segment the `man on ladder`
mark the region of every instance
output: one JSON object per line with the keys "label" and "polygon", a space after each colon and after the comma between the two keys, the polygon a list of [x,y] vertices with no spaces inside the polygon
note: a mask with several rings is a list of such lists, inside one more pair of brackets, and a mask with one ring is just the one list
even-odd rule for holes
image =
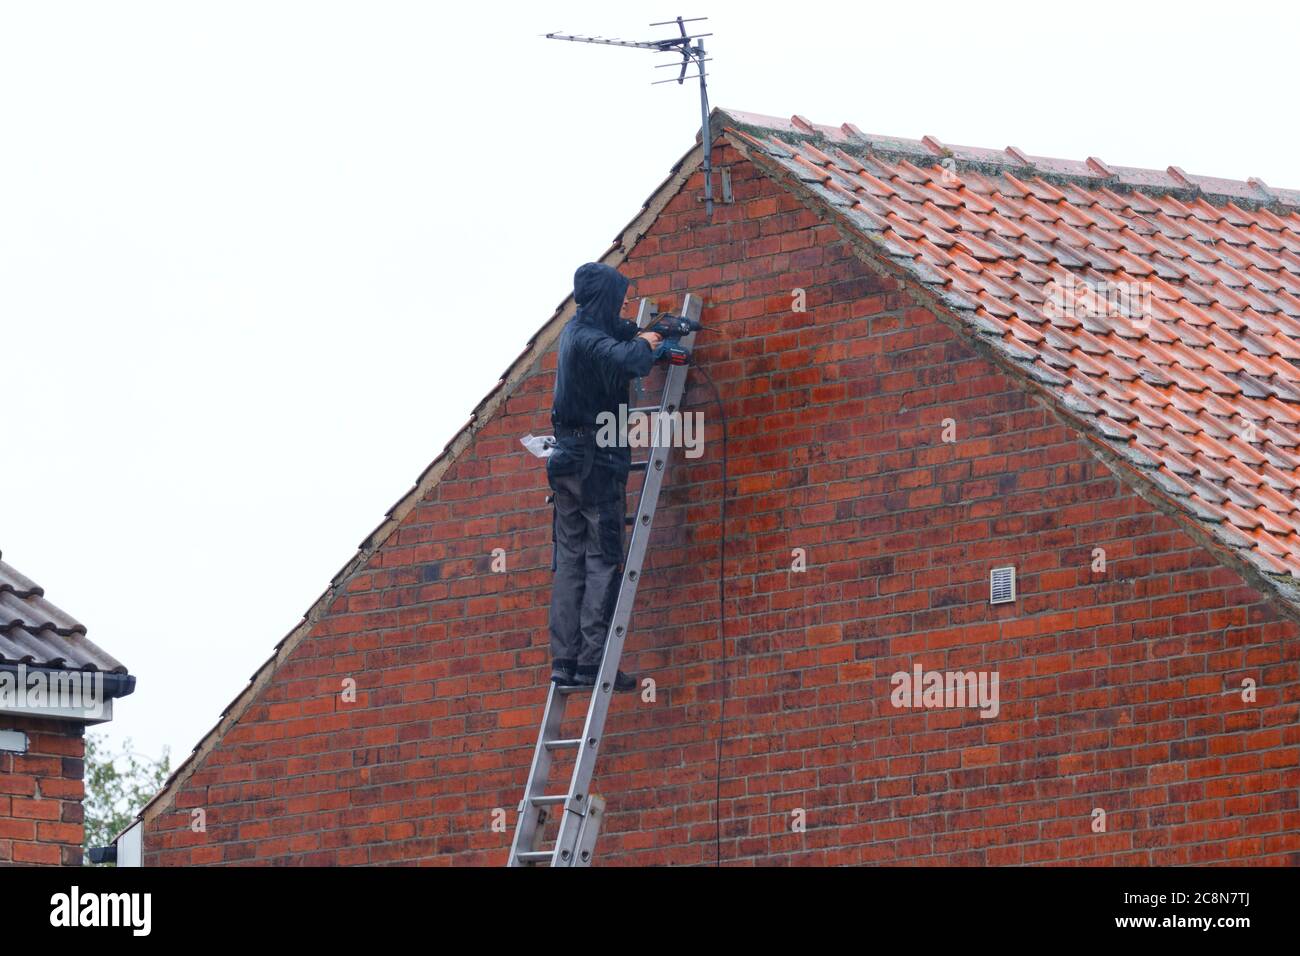
{"label": "man on ladder", "polygon": [[[623,553],[626,489],[632,456],[624,436],[608,448],[597,443],[598,421],[603,412],[619,418],[619,406],[629,404],[629,382],[650,372],[662,336],[619,318],[629,281],[609,265],[587,262],[574,273],[574,299],[579,309],[560,334],[552,416],[557,445],[547,460],[548,481],[553,493],[553,586],[549,623],[552,664],[551,680],[563,685],[595,685],[620,578]],[[619,670],[614,686],[617,691],[635,690],[636,680]]]}

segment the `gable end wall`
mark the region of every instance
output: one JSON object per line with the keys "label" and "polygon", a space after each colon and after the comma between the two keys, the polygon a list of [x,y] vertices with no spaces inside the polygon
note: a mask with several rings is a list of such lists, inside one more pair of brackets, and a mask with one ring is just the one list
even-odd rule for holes
{"label": "gable end wall", "polygon": [[[896,284],[867,268],[840,235],[728,146],[715,146],[714,163],[730,165],[736,199],[704,224],[697,172],[621,266],[637,295],[674,308],[687,290],[707,297],[698,355],[721,391],[729,418],[726,721],[718,722],[723,679],[717,631],[721,436],[710,390],[696,374],[685,405],[704,412],[708,442],[702,459],[673,459],[623,665],[656,681],[655,703],[620,697],[608,725],[595,786],[610,802],[597,856],[603,865],[712,863],[717,742],[722,727],[722,860],[764,864],[897,862],[928,864],[1300,862],[1300,677],[1295,624],[1107,470],[1081,437]],[[551,532],[544,471],[517,443],[522,434],[546,432],[555,356],[550,350],[342,593],[145,832],[146,865],[246,863],[499,865],[504,861],[544,699]],[[892,707],[892,673],[922,669],[997,671],[1001,712],[991,720],[969,710]],[[1016,565],[1019,601],[990,607],[988,569]],[[492,572],[492,549],[505,549],[507,572]],[[1254,704],[1240,699],[1245,678],[1260,686]],[[805,289],[808,312],[791,311],[794,289]],[[1106,810],[1106,832],[1093,832],[1094,809]],[[357,683],[355,704],[339,697],[347,679]],[[807,571],[791,570],[794,548],[806,554]],[[791,832],[795,811],[804,810],[806,832]],[[1106,572],[1093,571],[1097,548],[1105,549]]]}

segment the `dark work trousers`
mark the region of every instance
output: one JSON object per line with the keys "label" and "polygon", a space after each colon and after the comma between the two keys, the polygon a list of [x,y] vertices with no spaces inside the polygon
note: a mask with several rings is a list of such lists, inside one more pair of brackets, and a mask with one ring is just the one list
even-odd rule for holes
{"label": "dark work trousers", "polygon": [[597,466],[584,479],[582,475],[547,475],[554,499],[554,577],[549,622],[552,663],[577,667],[590,674],[599,668],[618,591],[623,560],[626,478]]}

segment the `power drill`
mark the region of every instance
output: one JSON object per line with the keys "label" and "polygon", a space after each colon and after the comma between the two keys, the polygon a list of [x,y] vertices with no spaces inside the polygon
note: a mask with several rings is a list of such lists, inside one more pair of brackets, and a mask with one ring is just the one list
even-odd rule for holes
{"label": "power drill", "polygon": [[664,357],[672,365],[688,365],[689,353],[678,344],[680,338],[694,332],[700,331],[703,327],[700,323],[687,317],[668,313],[656,312],[651,315],[651,323],[642,331],[652,331],[662,336],[663,340],[656,349],[654,355],[655,362]]}

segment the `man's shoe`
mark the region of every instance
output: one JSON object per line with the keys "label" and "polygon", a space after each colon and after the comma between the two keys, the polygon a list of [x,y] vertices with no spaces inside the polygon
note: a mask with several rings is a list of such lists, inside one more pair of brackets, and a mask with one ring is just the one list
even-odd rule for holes
{"label": "man's shoe", "polygon": [[[594,687],[598,674],[598,668],[590,668],[578,667],[575,672],[573,682],[579,686]],[[615,692],[628,692],[636,690],[638,686],[638,682],[636,678],[619,670],[615,678],[614,687]]]}
{"label": "man's shoe", "polygon": [[574,676],[574,672],[576,665],[576,661],[566,660],[557,660],[553,662],[550,680],[555,683],[568,686],[575,683]]}

